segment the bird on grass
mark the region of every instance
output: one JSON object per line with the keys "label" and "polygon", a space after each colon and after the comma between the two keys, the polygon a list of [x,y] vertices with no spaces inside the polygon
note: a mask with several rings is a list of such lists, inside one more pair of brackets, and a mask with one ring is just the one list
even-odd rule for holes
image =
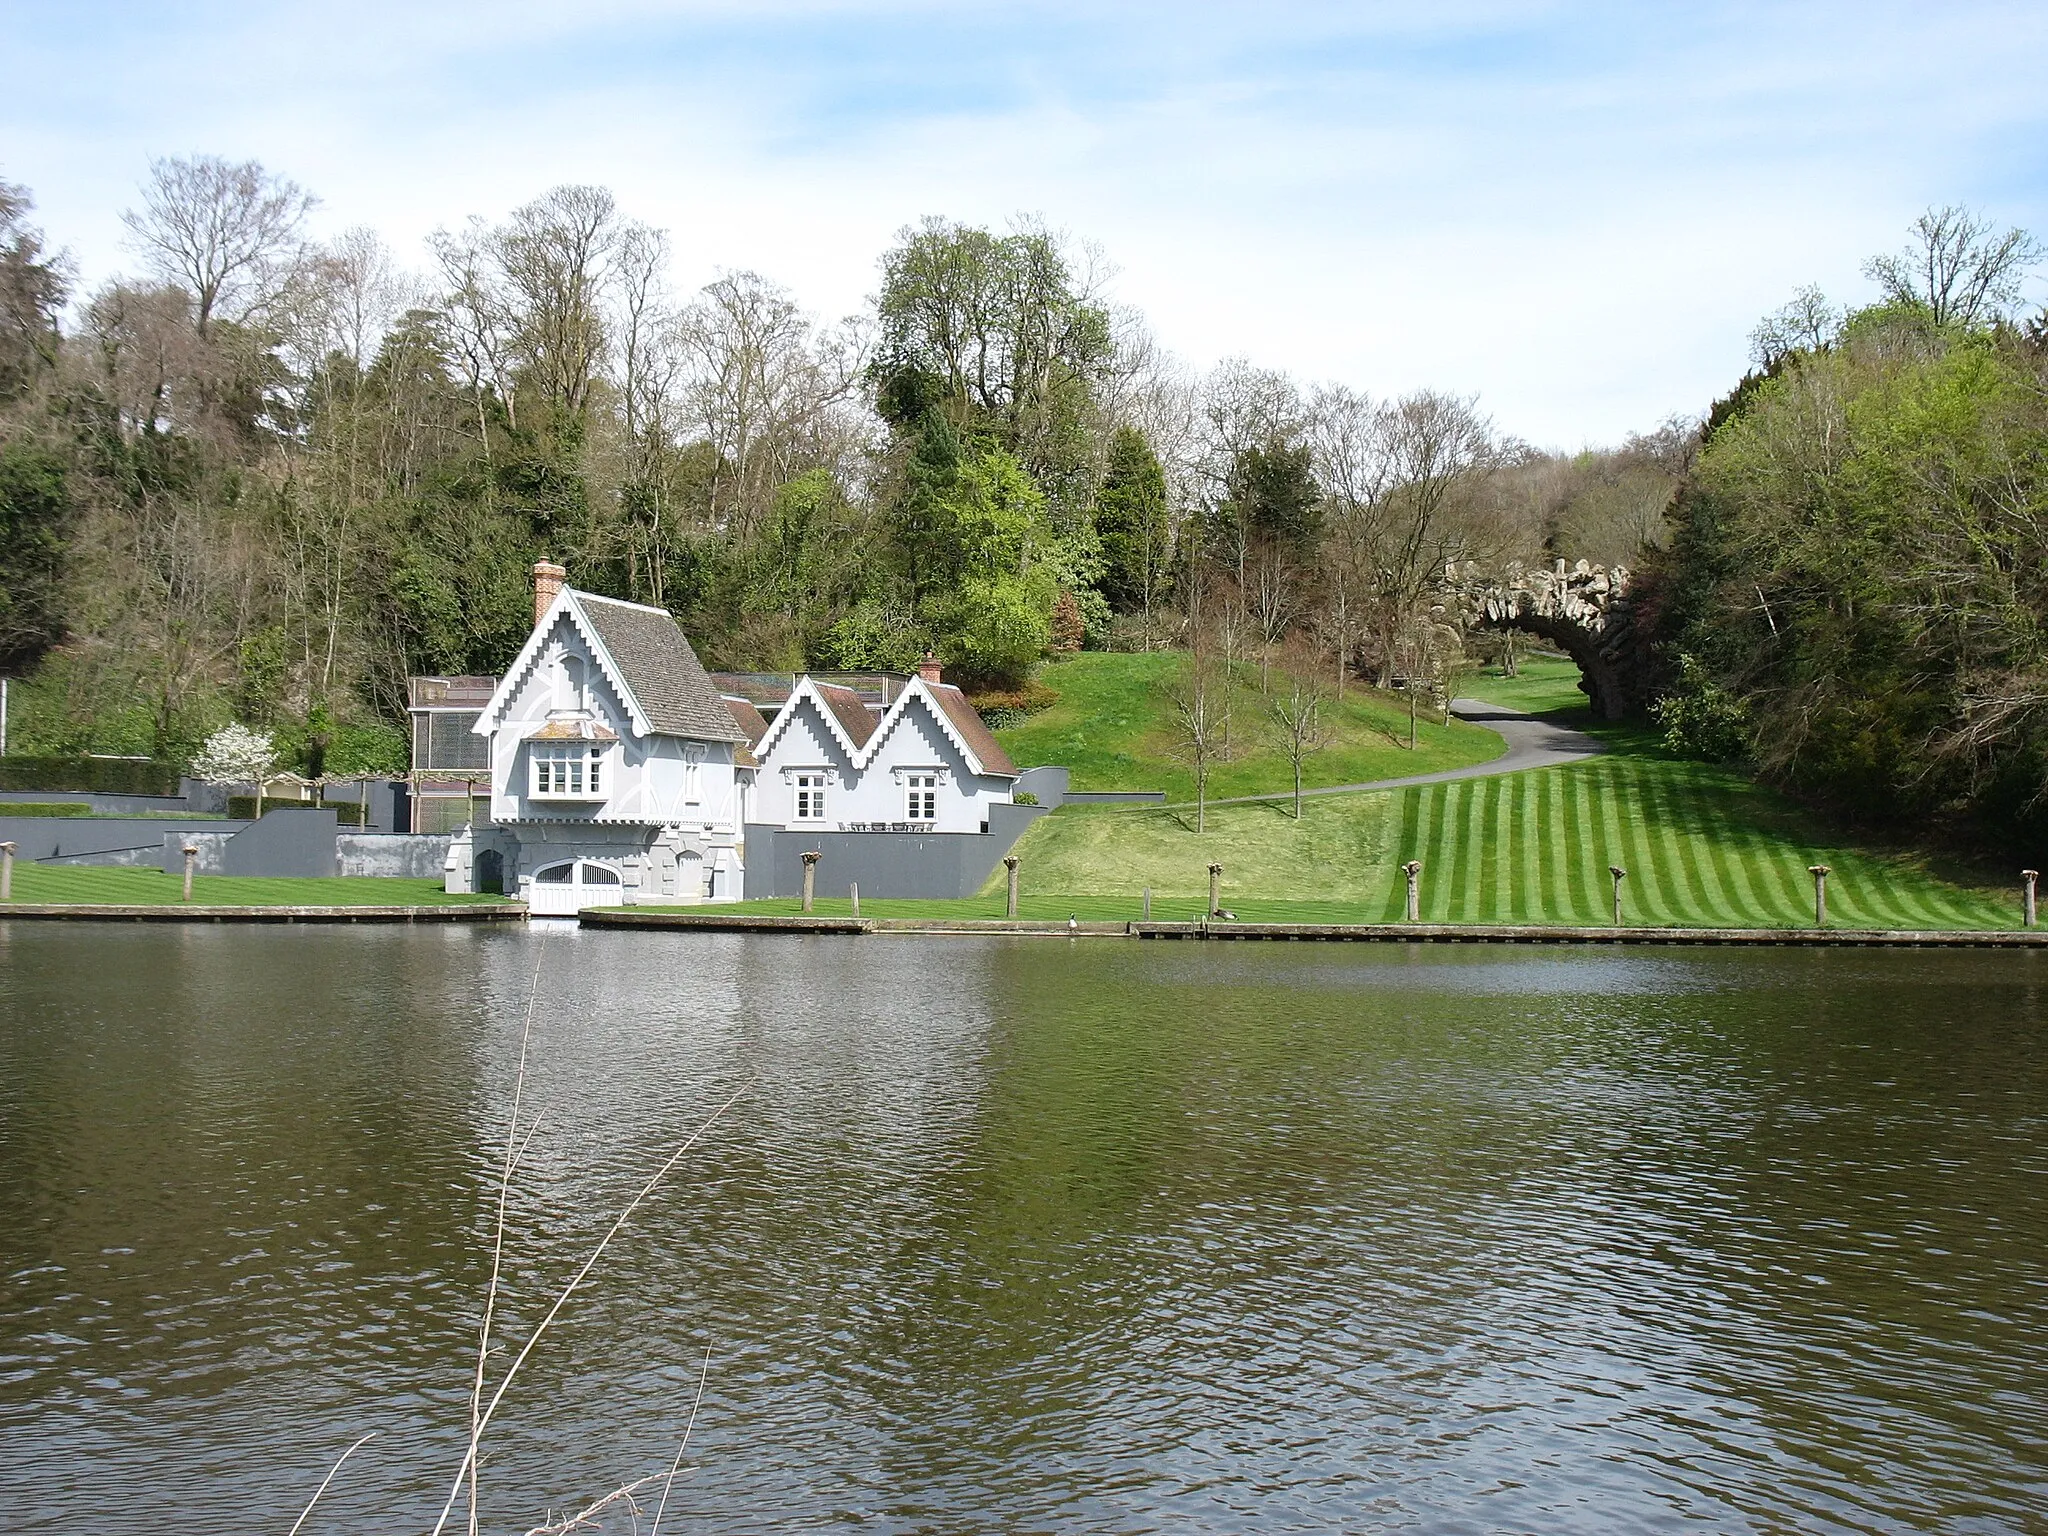
{"label": "bird on grass", "polygon": [[1070,936],[1078,932],[1078,925],[1077,914],[1070,914],[1068,929]]}

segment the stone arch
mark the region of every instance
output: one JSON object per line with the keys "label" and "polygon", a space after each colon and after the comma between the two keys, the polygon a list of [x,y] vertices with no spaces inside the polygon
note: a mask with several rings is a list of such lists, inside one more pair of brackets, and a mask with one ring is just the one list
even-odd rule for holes
{"label": "stone arch", "polygon": [[1512,564],[1497,576],[1482,572],[1476,564],[1451,565],[1446,571],[1446,590],[1455,602],[1463,629],[1516,629],[1542,639],[1564,651],[1580,667],[1582,687],[1597,718],[1620,721],[1640,702],[1634,611],[1628,595],[1629,572],[1625,567],[1603,568],[1582,560],[1570,568],[1560,559],[1551,567],[1531,571]]}

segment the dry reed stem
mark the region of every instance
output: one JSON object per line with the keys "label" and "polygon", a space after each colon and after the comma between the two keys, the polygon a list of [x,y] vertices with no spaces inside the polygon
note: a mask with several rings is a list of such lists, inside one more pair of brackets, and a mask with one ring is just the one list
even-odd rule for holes
{"label": "dry reed stem", "polygon": [[662,1497],[659,1502],[649,1536],[657,1536],[676,1473],[689,1442],[708,1378],[711,1350],[707,1344],[692,1409],[677,1451],[665,1480]]}
{"label": "dry reed stem", "polygon": [[[479,1536],[477,1449],[482,1430],[480,1411],[496,1302],[500,1289],[508,1200],[514,1173],[526,1145],[517,1134],[530,1040],[548,937],[544,930],[537,943],[535,963],[522,1030],[521,1045],[509,1118],[505,1157],[497,1200],[491,1273],[480,1327],[477,1359],[470,1401],[470,1432],[467,1456],[469,1470],[468,1536]],[[538,1127],[539,1117],[527,1134],[527,1142]]]}
{"label": "dry reed stem", "polygon": [[287,1535],[296,1536],[342,1466],[351,1455],[378,1432],[372,1431],[363,1435],[342,1453],[314,1493]]}
{"label": "dry reed stem", "polygon": [[671,1171],[758,1079],[751,1074],[647,1179],[557,1297],[511,1363],[474,1427],[469,1447],[432,1534],[440,1536],[468,1478],[473,1477],[481,1439],[516,1376],[541,1339],[588,1276],[635,1211]]}
{"label": "dry reed stem", "polygon": [[644,1511],[637,1496],[663,1477],[656,1472],[606,1494],[580,1511],[558,1522],[548,1523],[530,1529],[524,1536],[561,1536],[593,1525],[597,1516],[615,1503],[624,1503],[633,1517],[636,1532],[638,1528],[638,1518]]}

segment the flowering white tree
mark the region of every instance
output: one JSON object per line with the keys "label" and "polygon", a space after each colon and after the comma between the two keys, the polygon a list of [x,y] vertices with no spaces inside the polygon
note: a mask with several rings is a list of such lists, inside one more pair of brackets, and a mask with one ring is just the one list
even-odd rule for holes
{"label": "flowering white tree", "polygon": [[192,775],[211,785],[226,787],[248,782],[255,785],[257,817],[261,817],[265,779],[275,770],[278,760],[277,748],[268,733],[231,722],[212,735],[192,760],[190,767]]}

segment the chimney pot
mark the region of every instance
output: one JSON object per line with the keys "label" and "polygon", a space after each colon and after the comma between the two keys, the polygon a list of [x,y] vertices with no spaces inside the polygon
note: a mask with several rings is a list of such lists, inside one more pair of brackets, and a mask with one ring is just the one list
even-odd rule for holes
{"label": "chimney pot", "polygon": [[543,559],[533,566],[535,614],[534,620],[536,627],[542,622],[565,582],[567,574],[565,567]]}
{"label": "chimney pot", "polygon": [[921,679],[928,684],[936,685],[942,681],[942,665],[934,653],[927,650],[920,661],[917,670]]}

